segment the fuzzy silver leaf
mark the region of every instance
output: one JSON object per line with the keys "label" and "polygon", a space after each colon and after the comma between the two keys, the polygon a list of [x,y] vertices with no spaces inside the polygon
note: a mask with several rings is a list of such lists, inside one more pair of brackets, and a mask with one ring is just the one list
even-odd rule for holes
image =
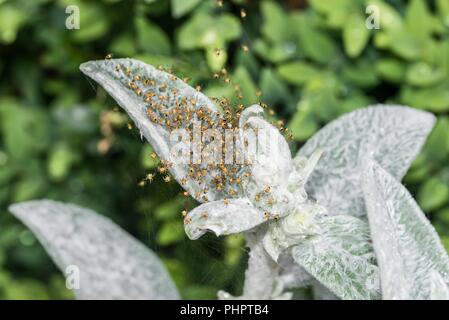
{"label": "fuzzy silver leaf", "polygon": [[163,265],[155,254],[107,218],[87,209],[71,204],[66,204],[49,200],[39,200],[20,203],[10,206],[9,210],[29,228],[36,236],[55,263],[64,274],[67,267],[74,266],[79,270],[80,282],[79,289],[74,290],[77,299],[179,299],[179,294]]}
{"label": "fuzzy silver leaf", "polygon": [[316,199],[320,204],[332,209],[331,215],[347,214],[357,216],[364,216],[366,212],[361,189],[360,174],[360,161],[363,156],[369,155],[397,179],[401,180],[423,145],[435,122],[435,117],[430,113],[400,106],[375,105],[349,113],[330,123],[313,136],[299,152],[297,156],[304,156],[308,157],[316,150],[323,150],[323,155],[312,174],[310,179],[306,186],[309,196]]}
{"label": "fuzzy silver leaf", "polygon": [[[449,258],[436,232],[409,192],[390,174],[371,159],[365,159],[363,173],[363,189],[365,196],[373,243],[379,266],[383,299],[430,299],[435,289],[435,283],[430,276],[436,272],[440,274],[444,280],[443,283],[449,283]],[[444,286],[443,291],[448,289]]]}
{"label": "fuzzy silver leaf", "polygon": [[319,232],[314,236],[305,240],[299,245],[291,249],[294,260],[322,284],[340,298],[345,299],[380,299],[379,270],[373,261],[372,249],[369,243],[369,230],[367,224],[361,220],[350,216],[341,215],[335,216],[322,217],[319,223]]}
{"label": "fuzzy silver leaf", "polygon": [[242,232],[253,228],[265,221],[263,214],[257,209],[245,198],[235,199],[222,200],[205,203],[197,207],[189,213],[184,220],[186,233],[190,239],[195,240],[199,238],[207,232],[212,232],[219,236]]}

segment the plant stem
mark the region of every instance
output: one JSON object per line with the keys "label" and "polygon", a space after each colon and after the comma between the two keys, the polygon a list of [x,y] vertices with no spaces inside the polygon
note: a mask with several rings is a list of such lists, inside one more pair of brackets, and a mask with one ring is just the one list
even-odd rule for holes
{"label": "plant stem", "polygon": [[279,272],[279,268],[276,262],[271,259],[266,252],[262,244],[262,240],[266,230],[263,228],[258,228],[254,231],[245,233],[247,244],[249,248],[249,254],[248,267],[245,273],[245,279],[242,298],[249,299],[271,299],[274,285]]}

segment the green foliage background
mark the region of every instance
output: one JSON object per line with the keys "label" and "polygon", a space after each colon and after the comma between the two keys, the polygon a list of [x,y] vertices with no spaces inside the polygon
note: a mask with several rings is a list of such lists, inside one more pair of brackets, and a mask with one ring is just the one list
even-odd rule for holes
{"label": "green foliage background", "polygon": [[[129,120],[103,91],[78,71],[79,63],[113,53],[115,57],[133,57],[152,64],[172,68],[178,76],[189,76],[191,85],[200,85],[208,95],[235,98],[234,85],[239,84],[243,94],[242,103],[249,104],[260,100],[272,106],[276,113],[273,118],[287,120],[297,147],[327,122],[346,112],[377,102],[397,103],[431,111],[438,115],[438,125],[404,181],[431,219],[447,248],[449,241],[449,0],[354,0],[224,1],[221,9],[215,0],[110,0],[94,1],[72,0],[0,0],[0,299],[71,298],[72,294],[65,288],[63,278],[31,233],[5,210],[10,203],[44,197],[77,203],[107,215],[158,253],[168,268],[185,298],[214,298],[218,288],[237,293],[241,290],[246,255],[243,238],[235,236],[220,239],[210,236],[195,242],[187,240],[183,232],[180,212],[186,206],[190,207],[194,204],[181,195],[181,189],[174,183],[164,183],[159,175],[151,185],[139,187],[139,181],[158,164],[149,155],[152,149],[141,140],[138,131],[128,127]],[[380,10],[380,31],[365,28],[366,6],[375,4]],[[66,30],[67,5],[79,5],[81,16],[80,30]],[[232,84],[214,79],[213,73],[226,68]],[[246,18],[241,18],[241,9],[246,11]]]}

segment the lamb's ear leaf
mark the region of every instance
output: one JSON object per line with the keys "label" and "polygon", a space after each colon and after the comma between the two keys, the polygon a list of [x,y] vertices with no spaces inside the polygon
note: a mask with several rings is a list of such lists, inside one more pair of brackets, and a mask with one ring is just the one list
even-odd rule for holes
{"label": "lamb's ear leaf", "polygon": [[431,273],[430,278],[430,299],[433,300],[449,300],[449,288],[447,284],[439,272],[435,271]]}
{"label": "lamb's ear leaf", "polygon": [[431,287],[436,283],[431,281],[430,276],[433,272],[438,272],[443,278],[445,283],[449,283],[449,258],[436,232],[411,195],[394,177],[372,160],[365,159],[362,179],[362,183],[367,209],[373,243],[380,271],[381,285],[384,299],[431,299]]}
{"label": "lamb's ear leaf", "polygon": [[259,114],[249,117],[243,125],[243,129],[247,128],[255,130],[257,133],[257,152],[254,157],[255,158],[252,164],[252,169],[258,180],[260,180],[267,185],[278,185],[287,180],[290,173],[291,173],[293,164],[289,146],[286,140],[279,131],[279,130],[263,118]]}
{"label": "lamb's ear leaf", "polygon": [[309,195],[318,200],[319,203],[332,209],[334,214],[348,214],[356,216],[362,216],[366,214],[360,183],[360,161],[362,156],[369,154],[384,168],[400,181],[423,145],[435,122],[435,117],[430,113],[401,106],[376,105],[351,112],[330,123],[313,136],[299,152],[297,156],[304,156],[308,157],[316,150],[323,150],[323,155],[314,170],[306,186]]}
{"label": "lamb's ear leaf", "polygon": [[245,198],[231,199],[215,201],[202,204],[191,211],[184,219],[185,232],[191,240],[195,240],[199,238],[207,232],[213,232],[217,236],[239,233],[253,228],[265,221],[263,213],[257,209]]}
{"label": "lamb's ear leaf", "polygon": [[71,204],[66,204],[49,200],[38,200],[11,205],[9,210],[28,227],[31,229],[53,260],[63,273],[68,272],[68,267],[77,268],[79,277],[79,288],[74,290],[77,299],[179,299],[179,295],[175,286],[161,262],[155,254],[107,218],[87,209]]}
{"label": "lamb's ear leaf", "polygon": [[[285,213],[292,207],[294,202],[291,194],[287,189],[287,182],[293,168],[292,158],[289,146],[286,140],[276,127],[266,120],[261,115],[261,107],[255,105],[242,112],[240,120],[241,135],[240,138],[244,145],[247,141],[248,143],[245,153],[251,163],[250,168],[250,176],[243,179],[242,184],[246,197],[250,199],[259,208],[263,211],[270,212],[276,212],[281,216]],[[265,191],[268,185],[271,189],[270,196],[274,203],[268,204],[264,201],[255,200]]]}
{"label": "lamb's ear leaf", "polygon": [[263,237],[263,244],[267,253],[269,254],[274,261],[278,261],[279,257],[289,248],[301,243],[307,238],[317,235],[320,231],[316,221],[317,216],[323,215],[326,212],[324,208],[311,202],[306,202],[299,205],[286,216],[269,224],[268,230]]}
{"label": "lamb's ear leaf", "polygon": [[292,249],[292,255],[295,261],[320,282],[340,298],[345,299],[380,299],[379,274],[377,266],[373,264],[369,243],[369,231],[366,223],[356,218],[342,215],[340,216],[323,217],[320,223],[320,232]]}
{"label": "lamb's ear leaf", "polygon": [[320,217],[318,223],[321,234],[344,250],[353,255],[365,257],[368,261],[374,258],[374,253],[372,245],[369,226],[367,222],[358,218],[346,215],[337,215],[335,216],[326,216]]}
{"label": "lamb's ear leaf", "polygon": [[[182,164],[175,155],[170,154],[173,146],[179,142],[176,138],[170,142],[170,131],[166,124],[164,112],[172,110],[177,104],[195,111],[200,109],[209,114],[211,119],[215,119],[221,113],[216,105],[203,94],[188,85],[180,79],[166,72],[157,69],[140,61],[132,59],[111,59],[105,60],[91,61],[81,64],[80,70],[101,85],[129,115],[141,133],[152,146],[161,159],[175,164],[169,168],[178,183],[187,176],[188,168],[185,160]],[[187,183],[182,185],[191,195],[201,202],[203,193],[197,191],[203,191],[209,183],[200,184],[193,179],[187,179]],[[196,118],[194,111],[191,119],[186,117],[187,112],[183,112],[182,128],[188,128]],[[215,195],[211,192],[207,194],[208,199],[213,200]],[[152,107],[153,103],[157,107]],[[174,119],[170,119],[173,124]]]}

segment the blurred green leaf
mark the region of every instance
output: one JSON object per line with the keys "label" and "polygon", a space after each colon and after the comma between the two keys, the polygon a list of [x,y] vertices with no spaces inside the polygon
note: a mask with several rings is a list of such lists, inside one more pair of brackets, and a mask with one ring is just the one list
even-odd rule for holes
{"label": "blurred green leaf", "polygon": [[279,66],[277,70],[280,76],[284,79],[292,84],[298,85],[302,85],[318,74],[318,70],[310,64],[304,62],[298,61],[296,62],[288,63]]}
{"label": "blurred green leaf", "polygon": [[209,299],[216,299],[217,291],[218,293],[217,288],[213,287],[201,286],[190,286],[183,291],[182,294],[183,297],[188,300]]}
{"label": "blurred green leaf", "polygon": [[174,220],[172,219],[179,218],[180,220],[181,214],[181,210],[182,206],[179,202],[179,201],[174,200],[176,201],[168,201],[158,206],[154,212],[156,219],[160,220],[169,221]]}
{"label": "blurred green leaf", "polygon": [[449,1],[445,0],[436,0],[436,4],[438,11],[438,13],[446,27],[449,27]]}
{"label": "blurred green leaf", "polygon": [[235,266],[240,260],[242,256],[242,251],[241,249],[245,242],[244,236],[241,234],[235,234],[237,235],[233,235],[226,237],[226,248],[225,263],[229,266]]}
{"label": "blurred green leaf", "polygon": [[0,43],[10,44],[15,41],[18,31],[21,26],[26,20],[26,13],[18,8],[13,6],[8,3],[0,5]]}
{"label": "blurred green leaf", "polygon": [[390,31],[395,31],[402,28],[404,23],[402,18],[398,12],[391,5],[386,2],[382,0],[368,0],[366,4],[376,7],[378,10],[378,15],[380,24],[380,28]]}
{"label": "blurred green leaf", "polygon": [[135,55],[137,49],[133,38],[130,34],[126,33],[115,38],[113,42],[111,43],[110,48],[110,52],[111,52],[118,56],[130,57],[134,55]]}
{"label": "blurred green leaf", "polygon": [[342,114],[356,110],[356,109],[364,107],[369,105],[373,103],[372,102],[368,97],[358,94],[353,94],[341,102],[341,110],[339,110],[339,114]]}
{"label": "blurred green leaf", "polygon": [[289,25],[288,16],[279,4],[273,1],[261,1],[261,10],[263,22],[261,27],[261,31],[264,36],[271,41],[275,43],[280,42],[289,41],[292,36],[292,31],[293,31]]}
{"label": "blurred green leaf", "polygon": [[181,240],[185,237],[184,232],[184,225],[181,218],[177,219],[179,220],[174,220],[164,223],[162,227],[159,231],[157,235],[157,241],[159,245],[164,246],[172,245]]}
{"label": "blurred green leaf", "polygon": [[386,59],[381,59],[377,62],[376,66],[376,70],[380,77],[388,81],[395,83],[400,83],[404,79],[406,71],[406,67],[404,63],[398,59],[390,58],[384,58]]}
{"label": "blurred green leaf", "polygon": [[156,169],[160,162],[159,158],[153,156],[155,155],[155,154],[150,144],[145,144],[141,152],[141,160],[142,166],[146,169]]}
{"label": "blurred green leaf", "polygon": [[328,25],[333,28],[342,28],[346,22],[347,17],[357,3],[357,1],[351,0],[329,0],[325,1],[317,0],[309,0],[308,2],[312,8],[321,13],[326,15]]}
{"label": "blurred green leaf", "polygon": [[418,201],[420,205],[424,211],[429,211],[434,210],[439,208],[446,203],[449,199],[449,186],[444,183],[436,178],[428,179],[420,189],[418,195]]}
{"label": "blurred green leaf", "polygon": [[295,25],[294,23],[298,36],[299,49],[303,52],[305,56],[316,62],[326,64],[338,57],[338,50],[331,37],[316,26],[313,22],[310,17],[305,14],[298,14],[294,16]]}
{"label": "blurred green leaf", "polygon": [[201,1],[202,0],[171,0],[172,13],[173,17],[178,18],[179,18],[185,15],[194,9]]}
{"label": "blurred green leaf", "polygon": [[363,88],[376,86],[379,82],[379,77],[378,79],[377,73],[374,66],[370,62],[366,60],[360,60],[351,65],[347,66],[343,71],[343,78],[359,87]]}
{"label": "blurred green leaf", "polygon": [[1,152],[2,162],[0,166],[0,185],[2,186],[8,183],[17,173],[19,171],[18,168],[11,164],[8,164],[8,160],[7,155],[3,152]]}
{"label": "blurred green leaf", "polygon": [[70,168],[74,161],[78,158],[75,152],[65,145],[61,144],[54,147],[51,151],[48,162],[48,170],[50,178],[55,181],[62,181],[69,172]]}
{"label": "blurred green leaf", "polygon": [[224,50],[216,50],[218,49],[212,46],[206,49],[206,58],[209,66],[211,70],[215,72],[219,71],[223,68],[226,63],[228,57],[227,56],[227,52]]}
{"label": "blurred green leaf", "polygon": [[181,49],[188,50],[199,48],[205,48],[214,47],[220,49],[225,43],[233,40],[240,36],[241,30],[239,20],[230,14],[222,14],[216,17],[210,15],[203,12],[200,12],[196,14],[181,27],[178,32],[177,41],[178,45]]}
{"label": "blurred green leaf", "polygon": [[446,116],[439,118],[423,149],[422,153],[426,158],[426,162],[436,162],[443,161],[449,154],[449,118]]}
{"label": "blurred green leaf", "polygon": [[233,83],[239,86],[241,95],[242,95],[242,99],[237,99],[246,106],[248,106],[252,104],[257,103],[259,99],[257,93],[257,89],[251,77],[245,67],[239,66],[235,71],[233,78]]}
{"label": "blurred green leaf", "polygon": [[391,34],[390,45],[392,52],[396,54],[403,59],[413,61],[418,59],[424,55],[426,47],[430,46],[429,45],[430,39],[426,37],[421,38],[415,37],[406,30],[402,30]]}
{"label": "blurred green leaf", "polygon": [[29,108],[16,105],[14,101],[10,100],[0,100],[0,111],[2,126],[2,133],[7,151],[13,158],[17,159],[24,160],[40,151],[44,150],[50,141],[49,130],[48,126],[49,122],[47,114],[36,108]]}
{"label": "blurred green leaf", "polygon": [[279,63],[294,57],[297,51],[297,48],[295,44],[291,42],[279,43],[275,43],[271,45],[261,39],[257,39],[254,43],[254,48],[257,53],[264,59],[271,62],[275,63]]}
{"label": "blurred green leaf", "polygon": [[401,102],[405,104],[410,105],[417,108],[429,110],[435,112],[443,112],[449,110],[449,87],[443,84],[436,87],[429,88],[423,89],[417,89],[407,86],[403,87],[401,94]]}
{"label": "blurred green leaf", "polygon": [[441,238],[442,242],[442,243],[448,253],[449,251],[449,237],[443,237]]}
{"label": "blurred green leaf", "polygon": [[405,20],[408,33],[409,32],[416,37],[425,37],[429,35],[433,30],[433,18],[429,11],[425,0],[410,0],[406,8],[405,13]]}
{"label": "blurred green leaf", "polygon": [[261,100],[266,103],[272,105],[283,101],[287,101],[290,94],[287,87],[273,70],[269,69],[264,69],[261,74],[260,84],[260,88],[262,92]]}
{"label": "blurred green leaf", "polygon": [[170,55],[170,42],[168,38],[160,27],[146,19],[144,16],[139,16],[135,18],[135,26],[137,31],[138,41],[139,47],[146,53],[153,54]]}
{"label": "blurred green leaf", "polygon": [[312,113],[311,104],[309,100],[304,100],[299,102],[297,107],[297,111],[294,115],[291,121],[289,122],[288,127],[292,132],[294,139],[300,141],[304,141],[314,134],[319,128],[318,124]]}
{"label": "blurred green leaf", "polygon": [[359,13],[352,13],[348,18],[344,25],[343,30],[343,41],[345,50],[348,56],[353,58],[359,56],[366,46],[368,42],[370,35],[370,31],[365,25],[365,18]]}
{"label": "blurred green leaf", "polygon": [[445,76],[444,72],[423,62],[419,62],[411,65],[408,69],[406,75],[406,79],[408,83],[415,86],[424,87],[432,86],[439,83]]}
{"label": "blurred green leaf", "polygon": [[312,106],[314,114],[318,116],[322,120],[328,122],[332,120],[338,116],[340,112],[340,103],[333,91],[329,88],[324,89],[309,95],[308,97],[310,101],[310,105]]}
{"label": "blurred green leaf", "polygon": [[46,184],[43,178],[39,176],[28,176],[30,177],[25,177],[17,182],[14,189],[12,199],[12,203],[20,202],[40,197],[44,195],[46,188]]}

